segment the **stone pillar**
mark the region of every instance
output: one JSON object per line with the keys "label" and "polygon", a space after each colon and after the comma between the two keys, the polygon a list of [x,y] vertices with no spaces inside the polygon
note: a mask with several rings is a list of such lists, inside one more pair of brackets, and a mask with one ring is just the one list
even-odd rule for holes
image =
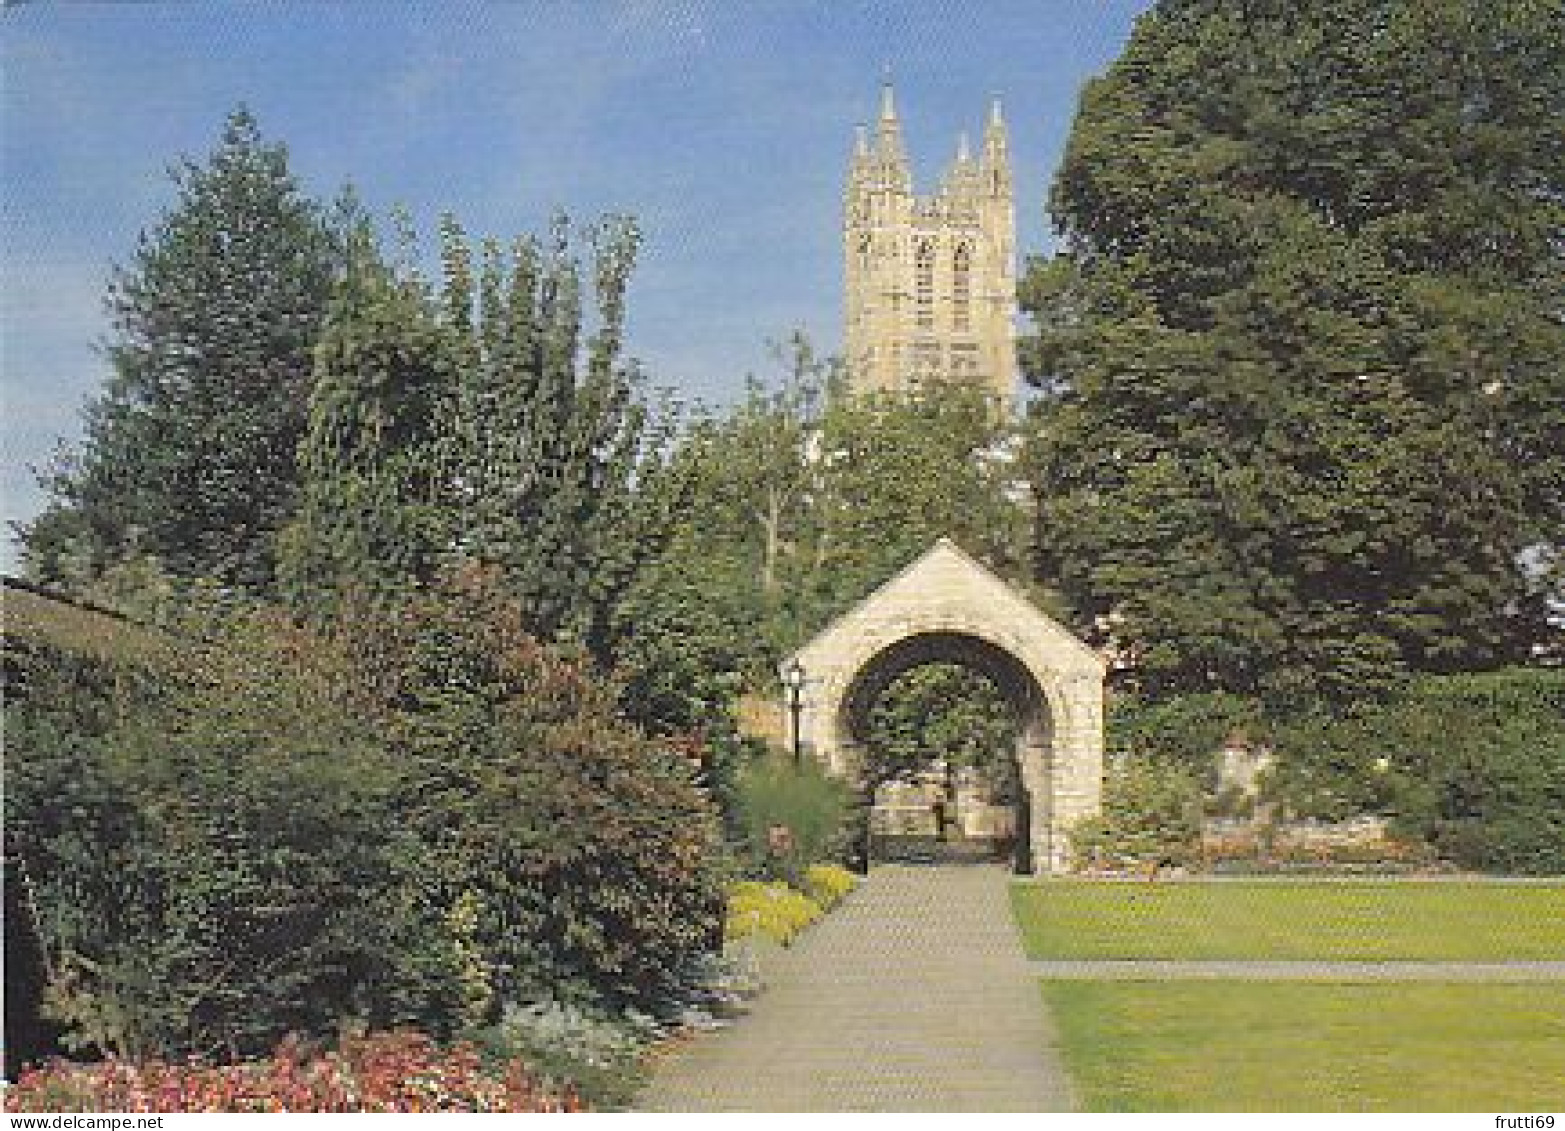
{"label": "stone pillar", "polygon": [[1070,872],[1073,863],[1069,829],[1082,819],[1100,811],[1103,767],[1102,684],[1076,678],[1063,687],[1068,707],[1055,721],[1055,731],[1050,753],[1051,817],[1050,872]]}

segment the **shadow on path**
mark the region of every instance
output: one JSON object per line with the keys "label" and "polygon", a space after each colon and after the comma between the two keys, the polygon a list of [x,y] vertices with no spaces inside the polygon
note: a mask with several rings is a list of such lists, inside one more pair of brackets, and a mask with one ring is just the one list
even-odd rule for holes
{"label": "shadow on path", "polygon": [[1008,873],[994,866],[880,866],[842,907],[810,930],[789,950],[762,950],[761,965],[767,987],[749,1015],[718,1032],[698,1036],[662,1061],[637,1108],[649,1111],[1054,1111],[1073,1107],[1073,1092],[1059,1060],[1034,969],[1024,957],[1007,901]]}

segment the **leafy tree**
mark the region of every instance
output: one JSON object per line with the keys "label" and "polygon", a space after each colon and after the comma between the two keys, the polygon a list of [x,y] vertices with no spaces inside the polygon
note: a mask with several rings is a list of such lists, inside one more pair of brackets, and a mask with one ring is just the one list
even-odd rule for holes
{"label": "leafy tree", "polygon": [[763,746],[739,733],[739,701],[745,686],[744,672],[753,639],[739,599],[716,605],[714,599],[735,594],[711,593],[658,563],[638,582],[618,608],[616,667],[622,713],[648,733],[687,742],[701,764],[700,782],[717,804],[729,836],[739,835],[739,779]]}
{"label": "leafy tree", "polygon": [[558,217],[548,242],[517,240],[508,263],[494,243],[486,243],[476,285],[463,230],[448,218],[444,233],[446,323],[462,361],[450,432],[449,469],[458,524],[451,537],[463,558],[500,567],[508,585],[527,609],[533,631],[546,638],[569,631],[603,659],[613,650],[617,604],[660,548],[681,504],[681,481],[665,472],[673,418],[654,415],[640,389],[640,372],[623,355],[628,286],[639,246],[639,230],[629,217],[609,216],[588,231],[595,329],[584,330],[583,266],[572,245],[568,220]]}
{"label": "leafy tree", "polygon": [[[449,215],[441,223],[441,278],[431,285],[409,264],[386,266],[366,226],[356,232],[356,267],[345,281],[318,355],[318,384],[301,458],[306,483],[300,523],[286,535],[290,593],[297,604],[329,608],[353,592],[391,603],[461,563],[498,567],[540,637],[575,636],[606,661],[615,646],[620,600],[665,539],[679,506],[682,481],[666,468],[668,419],[654,419],[633,366],[622,358],[626,290],[639,238],[632,222],[611,217],[591,232],[597,328],[585,334],[581,271],[567,221],[558,219],[548,243],[522,238],[507,252],[485,240],[477,267],[462,227]],[[415,262],[416,248],[407,246],[402,258]]]}
{"label": "leafy tree", "polygon": [[800,564],[795,632],[814,632],[946,535],[1027,589],[1027,509],[1015,458],[1021,430],[974,387],[956,383],[929,386],[912,398],[841,397],[830,405],[821,422],[806,545],[812,553]]}
{"label": "leafy tree", "polygon": [[832,379],[832,363],[817,360],[805,339],[796,335],[784,353],[790,364],[781,388],[770,393],[757,385],[739,409],[698,422],[679,452],[674,465],[690,484],[689,502],[656,575],[679,578],[680,603],[691,609],[705,603],[742,630],[739,663],[750,685],[765,685],[778,658],[894,574],[943,535],[951,536],[1014,579],[1028,574],[1026,511],[1014,488],[1014,428],[973,389],[934,385],[917,399],[848,399]]}
{"label": "leafy tree", "polygon": [[971,768],[984,771],[1004,797],[1015,789],[1014,755],[1017,732],[1016,713],[989,678],[962,665],[953,663],[932,663],[908,670],[886,687],[870,710],[865,748],[869,783],[873,786],[892,781],[912,781],[929,770],[935,761],[944,761],[949,780],[956,770]]}
{"label": "leafy tree", "polygon": [[743,668],[750,644],[737,600],[728,606],[714,605],[699,585],[662,569],[653,571],[620,608],[622,645],[617,658],[626,683],[621,701],[628,716],[653,733],[703,735],[731,733],[737,700],[744,688]]}
{"label": "leafy tree", "polygon": [[746,399],[724,424],[726,455],[743,450],[748,458],[728,468],[712,486],[719,488],[713,500],[731,509],[733,517],[751,522],[759,536],[758,586],[765,599],[776,600],[783,583],[783,561],[791,547],[796,546],[810,497],[809,445],[820,426],[820,409],[828,396],[840,397],[841,379],[835,362],[817,357],[814,346],[802,330],[795,329],[783,343],[772,343],[772,354],[785,365],[785,378],[778,388],[769,391],[753,380],[749,383]]}
{"label": "leafy tree", "polygon": [[740,668],[750,680],[762,680],[779,652],[785,610],[797,601],[797,563],[808,550],[807,517],[813,498],[812,458],[818,451],[819,417],[838,384],[834,362],[819,358],[803,331],[795,331],[784,343],[773,343],[772,352],[784,365],[784,376],[775,389],[750,380],[744,401],[731,411],[697,419],[677,451],[672,472],[685,484],[689,504],[673,525],[674,538],[638,595],[635,606],[656,622],[678,623],[687,639],[699,638],[700,628],[688,614],[706,609],[728,626],[705,646],[710,650],[727,650],[737,641]]}
{"label": "leafy tree", "polygon": [[297,452],[302,479],[298,516],[279,537],[280,577],[283,592],[295,608],[323,619],[347,602],[392,607],[413,587],[430,583],[443,559],[448,518],[441,512],[447,496],[440,460],[442,414],[455,378],[455,357],[420,285],[395,275],[383,262],[366,223],[360,223],[353,234],[349,268],[335,299],[318,349],[308,428]]}
{"label": "leafy tree", "polygon": [[1030,461],[1042,500],[1039,534],[1042,562],[1099,637],[1115,641],[1131,661],[1135,681],[1154,694],[1216,689],[1289,695],[1377,686],[1407,670],[1454,671],[1521,661],[1550,635],[1545,609],[1565,517],[1565,331],[1561,331],[1565,155],[1556,143],[1565,112],[1565,17],[1552,5],[1451,0],[1409,6],[1359,0],[1327,5],[1169,0],[1141,20],[1121,60],[1087,88],[1050,202],[1066,251],[1030,267],[1021,298],[1038,323],[1023,352],[1027,372],[1051,397]]}
{"label": "leafy tree", "polygon": [[24,533],[29,569],[40,578],[68,584],[85,582],[114,562],[149,555],[177,576],[208,576],[229,585],[265,589],[273,579],[273,536],[294,510],[297,485],[295,450],[304,431],[312,356],[338,261],[336,242],[321,208],[302,194],[281,145],[265,142],[253,117],[241,108],[229,117],[218,146],[204,165],[186,160],[172,171],[179,199],[150,232],[143,233],[130,267],[117,272],[107,303],[117,334],[106,350],[113,372],[102,395],[88,407],[84,445],[44,481],[56,500]]}

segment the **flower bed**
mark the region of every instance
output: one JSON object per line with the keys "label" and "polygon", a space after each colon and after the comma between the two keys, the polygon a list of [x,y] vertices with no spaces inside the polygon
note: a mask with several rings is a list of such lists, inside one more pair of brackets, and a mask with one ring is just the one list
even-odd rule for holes
{"label": "flower bed", "polygon": [[111,1060],[91,1065],[57,1061],[41,1068],[25,1070],[3,1096],[6,1111],[41,1112],[113,1111],[118,1112],[553,1112],[581,1110],[573,1090],[549,1091],[540,1086],[520,1061],[509,1061],[498,1072],[484,1065],[475,1047],[463,1042],[443,1049],[422,1033],[403,1030],[345,1038],[336,1052],[308,1050],[295,1041],[284,1041],[269,1060],[221,1066]]}
{"label": "flower bed", "polygon": [[828,912],[854,890],[858,882],[855,876],[840,866],[823,864],[809,866],[804,878],[806,892]]}
{"label": "flower bed", "polygon": [[730,887],[725,924],[725,938],[731,941],[754,935],[765,936],[784,946],[790,945],[797,935],[842,900],[856,886],[857,880],[844,869],[828,865],[815,865],[807,869],[805,879],[808,895],[781,881],[741,881]]}
{"label": "flower bed", "polygon": [[1393,839],[1374,829],[1357,836],[1355,826],[1285,827],[1279,829],[1208,833],[1203,839],[1197,862],[1202,870],[1222,874],[1391,874],[1436,872],[1448,870],[1427,845]]}

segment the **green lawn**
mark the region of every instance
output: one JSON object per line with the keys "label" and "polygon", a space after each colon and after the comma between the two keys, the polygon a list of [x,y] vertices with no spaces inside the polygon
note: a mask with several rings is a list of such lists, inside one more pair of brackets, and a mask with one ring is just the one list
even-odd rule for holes
{"label": "green lawn", "polygon": [[1132,982],[1048,981],[1042,989],[1061,1035],[1065,1059],[1088,1111],[1565,1111],[1565,984],[1334,984],[1262,982]]}
{"label": "green lawn", "polygon": [[1062,880],[1013,884],[1012,903],[1029,954],[1036,958],[1078,959],[1435,960],[1565,960],[1565,885],[1441,882],[1120,883]]}

